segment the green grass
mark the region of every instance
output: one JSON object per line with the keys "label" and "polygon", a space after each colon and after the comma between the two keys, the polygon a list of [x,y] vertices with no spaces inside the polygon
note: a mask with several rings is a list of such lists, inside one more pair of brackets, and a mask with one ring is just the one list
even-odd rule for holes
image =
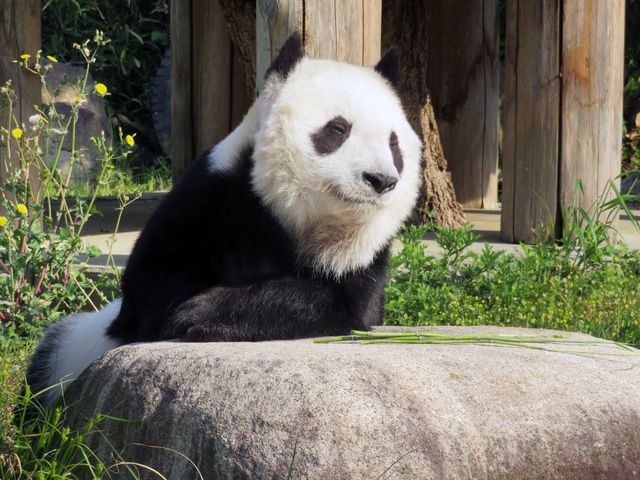
{"label": "green grass", "polygon": [[[407,228],[401,238],[403,250],[393,257],[387,289],[387,325],[415,326],[422,325],[458,325],[462,326],[485,325],[554,329],[586,333],[605,339],[640,346],[640,252],[629,250],[624,243],[614,244],[608,240],[613,228],[610,223],[595,220],[602,213],[612,213],[621,207],[621,195],[608,202],[599,200],[589,212],[572,206],[566,210],[562,235],[555,244],[541,243],[530,245],[521,244],[516,254],[496,250],[486,243],[480,255],[466,249],[480,238],[471,231],[471,226],[456,230],[429,225]],[[437,243],[445,251],[442,255],[429,253],[421,240],[428,230],[435,230]]]}
{"label": "green grass", "polygon": [[[158,165],[152,166],[136,166],[128,158],[117,158],[108,166],[103,176],[97,183],[75,184],[69,185],[65,193],[65,197],[92,197],[94,194],[98,196],[130,195],[153,191],[166,191],[172,188],[172,173],[170,160],[162,157],[158,158]],[[58,192],[50,192],[52,197],[56,197]]]}

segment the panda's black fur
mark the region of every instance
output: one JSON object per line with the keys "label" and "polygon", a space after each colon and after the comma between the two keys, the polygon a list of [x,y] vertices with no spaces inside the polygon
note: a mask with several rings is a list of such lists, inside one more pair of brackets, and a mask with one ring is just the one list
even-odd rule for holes
{"label": "panda's black fur", "polygon": [[[249,140],[234,152],[234,159],[225,159],[233,168],[212,169],[213,149],[200,156],[185,173],[152,216],[140,235],[128,260],[122,279],[122,298],[100,312],[70,317],[52,327],[36,351],[28,369],[27,380],[34,392],[42,391],[66,377],[77,377],[89,363],[107,350],[129,343],[179,339],[186,341],[254,341],[299,338],[343,334],[353,329],[365,330],[384,321],[384,287],[393,235],[403,219],[394,217],[391,232],[358,268],[346,268],[338,273],[317,267],[307,250],[301,252],[300,241],[278,216],[276,209],[261,197],[253,175],[256,143]],[[300,35],[294,34],[288,39],[266,74],[267,79],[275,75],[282,84],[303,57]],[[350,124],[334,118],[311,140],[318,155],[328,155],[338,150],[349,135]],[[375,68],[392,96],[399,78],[396,52],[391,50]],[[365,179],[380,196],[393,189],[398,179],[382,172]],[[388,154],[399,177],[405,164],[395,131],[387,139]],[[49,406],[62,389],[56,388],[38,397],[44,406]],[[405,196],[415,201],[413,185]]]}
{"label": "panda's black fur", "polygon": [[123,301],[120,314],[106,332],[124,343],[180,338],[190,341],[252,341],[296,338],[335,334],[353,329],[365,329],[382,323],[384,310],[384,284],[390,248],[385,248],[366,269],[337,278],[317,275],[307,267],[297,265],[293,240],[250,188],[251,150],[242,151],[241,168],[232,175],[213,175],[207,172],[207,153],[196,160],[149,221],[136,244],[123,275]]}

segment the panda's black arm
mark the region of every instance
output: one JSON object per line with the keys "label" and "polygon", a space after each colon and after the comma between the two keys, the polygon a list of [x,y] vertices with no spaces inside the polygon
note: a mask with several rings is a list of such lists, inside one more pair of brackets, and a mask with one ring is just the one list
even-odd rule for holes
{"label": "panda's black arm", "polygon": [[163,325],[161,335],[162,339],[179,338],[186,341],[254,341],[301,338],[318,336],[347,334],[352,329],[367,330],[373,325],[382,324],[384,314],[384,276],[386,272],[375,276],[360,274],[358,278],[344,279],[340,282],[292,276],[288,276],[243,287],[214,287],[184,302]]}

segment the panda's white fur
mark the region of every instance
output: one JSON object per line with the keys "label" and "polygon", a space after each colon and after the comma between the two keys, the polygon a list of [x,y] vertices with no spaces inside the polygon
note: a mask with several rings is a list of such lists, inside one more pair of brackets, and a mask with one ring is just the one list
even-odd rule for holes
{"label": "panda's white fur", "polygon": [[[326,60],[314,60],[304,57],[285,81],[274,75],[239,127],[213,150],[209,158],[212,171],[232,170],[234,166],[230,152],[237,151],[255,138],[255,165],[252,172],[253,185],[256,192],[270,207],[288,231],[298,239],[299,255],[313,259],[314,268],[339,277],[346,272],[363,268],[397,231],[399,218],[406,219],[413,208],[420,182],[419,163],[413,159],[421,159],[422,143],[408,123],[399,100],[389,83],[372,69]],[[325,124],[326,120],[343,114],[352,125],[350,137],[340,149],[329,155],[318,155],[310,141],[311,135]],[[387,174],[399,178],[395,190],[380,197],[361,177],[364,171]],[[403,175],[397,173],[388,144],[389,134],[392,130],[397,133],[405,162]]]}
{"label": "panda's white fur", "polygon": [[[121,342],[106,335],[107,329],[117,317],[120,311],[122,299],[117,299],[98,312],[91,312],[81,313],[68,317],[53,325],[39,346],[39,350],[46,352],[48,361],[37,365],[31,364],[29,373],[31,378],[29,382],[34,387],[34,380],[38,379],[37,383],[50,388],[39,395],[39,401],[44,406],[49,406],[60,394],[70,381],[78,377],[94,360],[110,350],[121,346]],[[31,393],[38,393],[41,389],[36,387],[36,391]]]}
{"label": "panda's white fur", "polygon": [[[238,127],[226,139],[195,161],[150,219],[132,251],[123,275],[123,297],[99,312],[75,315],[53,326],[39,346],[28,369],[27,380],[35,392],[80,375],[91,362],[110,349],[128,343],[178,338],[187,341],[252,341],[343,334],[352,329],[363,330],[382,323],[384,314],[384,280],[387,272],[391,241],[414,206],[420,182],[421,142],[405,118],[395,87],[398,69],[396,52],[389,52],[374,69],[303,57],[301,37],[296,34],[289,38],[267,73],[265,88]],[[338,117],[349,123],[349,133],[332,148],[319,148],[315,136]],[[365,174],[379,175],[392,181],[389,188],[377,189]],[[57,387],[38,397],[44,406],[50,405],[61,390]]]}

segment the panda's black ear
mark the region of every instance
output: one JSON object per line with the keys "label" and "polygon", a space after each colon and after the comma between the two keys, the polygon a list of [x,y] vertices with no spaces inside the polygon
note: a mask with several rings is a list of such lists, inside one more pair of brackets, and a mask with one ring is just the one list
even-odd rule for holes
{"label": "panda's black ear", "polygon": [[399,61],[397,49],[396,47],[392,47],[381,59],[373,69],[390,82],[391,86],[398,92],[400,85],[402,79],[399,66]]}
{"label": "panda's black ear", "polygon": [[302,40],[300,33],[297,31],[290,35],[281,48],[278,54],[265,74],[265,81],[271,74],[275,73],[279,74],[285,80],[295,66],[304,56],[304,52]]}

